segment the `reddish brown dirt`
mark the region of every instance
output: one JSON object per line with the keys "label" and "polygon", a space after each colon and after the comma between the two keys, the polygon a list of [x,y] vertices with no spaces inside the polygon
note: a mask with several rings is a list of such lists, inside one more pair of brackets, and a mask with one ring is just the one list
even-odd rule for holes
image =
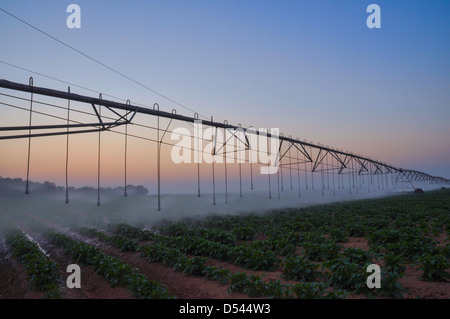
{"label": "reddish brown dirt", "polygon": [[[96,240],[83,238],[81,235],[74,233],[63,227],[42,219],[41,220],[58,231],[69,235],[78,240],[81,240],[97,246],[102,249],[107,253],[121,259],[125,262],[135,267],[149,279],[158,281],[167,286],[168,290],[176,297],[182,299],[241,299],[248,298],[248,296],[240,293],[227,293],[228,286],[214,281],[209,281],[204,278],[198,278],[193,276],[189,276],[174,271],[173,267],[169,267],[159,263],[149,263],[136,252],[123,252],[111,246]],[[28,215],[38,219],[35,215],[29,214]]]}
{"label": "reddish brown dirt", "polygon": [[[159,263],[149,263],[134,252],[123,252],[107,244],[94,240],[85,238],[61,226],[30,214],[29,215],[45,223],[50,226],[75,238],[98,246],[111,255],[119,258],[135,267],[150,279],[163,283],[175,297],[183,299],[219,299],[248,298],[248,296],[240,293],[228,293],[228,285],[213,281],[176,272],[172,268]],[[90,298],[94,299],[105,298],[114,298],[121,299],[133,297],[122,288],[110,288],[108,283],[92,271],[91,267],[85,267],[80,265],[82,270],[83,278],[81,290],[64,290],[64,298]],[[421,273],[416,266],[408,265],[404,277],[399,280],[400,284],[410,292],[404,297],[411,298],[450,299],[450,283],[439,283],[420,281]],[[20,265],[10,266],[2,261],[0,268],[10,270],[0,273],[0,295],[6,298],[41,298],[42,296],[28,290],[24,274],[20,269]],[[253,271],[228,263],[209,258],[208,265],[229,269],[232,273],[241,272],[264,276],[265,280],[279,280],[283,283],[296,283],[289,281],[284,281],[281,276],[282,272],[281,265],[275,272],[259,271]],[[345,248],[357,248],[369,250],[367,240],[362,237],[349,237],[349,242],[340,244]],[[60,263],[65,265],[72,262],[57,249],[45,246],[48,250]],[[436,238],[442,244],[446,237],[444,233]],[[363,295],[351,295],[347,298],[367,298]],[[263,235],[257,239],[264,239]]]}
{"label": "reddish brown dirt", "polygon": [[399,281],[402,286],[408,290],[408,292],[405,297],[406,298],[438,299],[450,299],[450,282],[429,282],[420,280],[421,274],[422,276],[422,271],[418,270],[417,266],[411,265],[406,265],[406,269],[404,277],[400,278]]}
{"label": "reddish brown dirt", "polygon": [[367,241],[366,238],[362,237],[348,237],[348,239],[349,241],[345,243],[339,243],[345,248],[357,248],[368,251],[369,250],[369,246]]}
{"label": "reddish brown dirt", "polygon": [[[67,299],[134,299],[133,295],[125,288],[121,287],[113,287],[101,276],[94,271],[92,266],[85,266],[78,264],[80,266],[81,276],[81,288],[75,288],[69,289],[63,282],[62,289],[62,298]],[[62,275],[63,279],[71,274],[65,272],[68,265],[77,263],[64,255],[61,249],[55,247],[49,248],[46,244],[44,247],[52,258],[53,259],[58,262],[61,267]]]}
{"label": "reddish brown dirt", "polygon": [[11,256],[7,255],[4,250],[0,255],[0,299],[41,299],[45,296],[45,292],[35,291],[30,289],[30,282],[27,278],[26,273],[21,264],[15,261]]}
{"label": "reddish brown dirt", "polygon": [[448,240],[447,234],[446,233],[442,233],[442,234],[433,237],[433,240],[437,241],[437,246],[445,246],[445,245],[450,243],[450,241],[446,241]]}
{"label": "reddish brown dirt", "polygon": [[249,298],[245,295],[240,293],[227,293],[228,286],[214,281],[209,281],[204,278],[200,278],[193,276],[189,276],[174,271],[173,267],[169,267],[159,263],[150,263],[134,252],[122,252],[115,248],[98,242],[98,246],[102,248],[107,253],[119,258],[135,267],[149,279],[158,281],[166,285],[171,293],[178,298],[183,299],[237,299]]}
{"label": "reddish brown dirt", "polygon": [[[41,235],[32,230],[28,225],[16,219],[15,221],[17,225],[41,245],[51,259],[60,265],[61,276],[63,281],[60,287],[60,290],[64,299],[130,299],[134,298],[130,292],[128,292],[126,288],[120,287],[111,287],[108,281],[96,273],[92,268],[92,266],[85,266],[80,264],[81,280],[81,288],[67,288],[65,280],[70,274],[66,272],[68,265],[77,263],[63,253],[62,249],[50,245],[43,239]],[[41,296],[36,297],[41,299]],[[28,290],[26,293],[30,293]]]}

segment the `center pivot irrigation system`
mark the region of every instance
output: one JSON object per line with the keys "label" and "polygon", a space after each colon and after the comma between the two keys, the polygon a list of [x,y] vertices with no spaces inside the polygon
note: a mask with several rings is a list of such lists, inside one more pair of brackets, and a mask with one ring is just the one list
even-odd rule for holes
{"label": "center pivot irrigation system", "polygon": [[[102,94],[97,98],[71,93],[69,87],[67,92],[35,86],[31,77],[27,85],[0,79],[0,88],[7,89],[0,93],[0,105],[26,111],[29,117],[29,125],[0,127],[2,134],[0,140],[28,138],[28,151],[27,174],[25,193],[29,194],[30,147],[32,138],[62,135],[66,135],[66,203],[69,203],[68,182],[69,136],[75,134],[98,133],[98,190],[97,205],[100,205],[100,151],[101,133],[106,131],[124,134],[124,196],[127,197],[127,144],[130,137],[143,139],[157,144],[156,151],[156,163],[158,190],[158,210],[161,210],[161,144],[176,146],[166,136],[174,120],[193,126],[199,121],[199,116],[196,112],[193,117],[177,114],[175,109],[170,112],[161,111],[156,103],[151,108],[133,105],[128,100],[124,103],[102,99]],[[214,143],[213,156],[222,155],[224,160],[225,202],[228,202],[227,163],[235,163],[239,152],[250,152],[255,146],[251,135],[277,139],[279,143],[274,165],[279,168],[276,172],[276,186],[278,198],[285,187],[286,173],[290,190],[294,190],[293,178],[297,180],[298,197],[301,197],[301,183],[307,188],[314,189],[314,176],[320,175],[320,187],[323,196],[326,188],[335,194],[337,189],[348,187],[349,192],[375,191],[375,183],[381,189],[396,188],[400,183],[415,190],[417,186],[441,186],[449,180],[415,170],[397,168],[392,165],[347,151],[300,139],[251,128],[244,129],[239,125],[232,125],[227,122],[215,122],[212,117],[201,122],[203,126],[212,128],[213,133],[210,141]],[[154,130],[157,139],[128,133],[128,125],[134,125]],[[249,165],[250,189],[253,189],[253,162],[244,157],[244,162],[239,162],[239,189],[241,198],[243,193],[241,164]],[[33,113],[58,119],[62,124],[42,125],[33,125]],[[66,113],[66,117],[58,116],[52,113],[37,111],[37,104],[62,110]],[[134,120],[139,116],[152,116],[156,121],[155,126],[140,124]],[[94,121],[76,121],[70,116],[76,112],[94,117]],[[215,165],[212,161],[212,178],[213,204],[216,205],[216,194]],[[231,133],[229,138],[222,141],[217,140],[218,130]],[[267,174],[268,196],[272,198],[271,174]],[[200,165],[197,165],[197,178],[198,194],[200,198]],[[77,102],[84,106],[82,110],[71,107],[71,102]],[[160,118],[169,121],[166,127],[161,127]],[[36,99],[35,95],[51,99],[51,102]],[[236,131],[243,132],[245,138],[239,138]],[[113,130],[124,125],[124,131]],[[108,114],[102,113],[102,107],[107,108]],[[229,151],[228,144],[232,144],[233,149]],[[234,149],[238,140],[238,150]],[[64,105],[58,104],[63,99]],[[268,164],[259,162],[260,165]]]}

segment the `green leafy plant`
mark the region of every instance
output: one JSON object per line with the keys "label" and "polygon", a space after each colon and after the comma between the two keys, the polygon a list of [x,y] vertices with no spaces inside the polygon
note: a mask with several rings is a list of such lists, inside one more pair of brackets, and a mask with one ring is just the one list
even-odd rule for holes
{"label": "green leafy plant", "polygon": [[61,283],[59,265],[48,258],[39,248],[38,244],[28,239],[23,232],[18,229],[14,229],[6,236],[6,245],[11,249],[13,256],[17,258],[23,265],[27,274],[27,276],[31,283],[31,287],[34,289],[47,292],[47,298],[60,298],[59,284]]}
{"label": "green leafy plant", "polygon": [[283,271],[282,275],[285,279],[289,280],[306,281],[314,282],[321,277],[321,272],[317,270],[319,269],[319,265],[313,263],[301,257],[298,256],[294,257],[288,257],[285,259]]}
{"label": "green leafy plant", "polygon": [[381,275],[381,287],[375,290],[377,294],[384,296],[393,297],[397,299],[402,299],[404,294],[407,290],[399,283],[398,279],[402,277],[403,274],[398,274],[400,273],[390,271],[382,270]]}
{"label": "green leafy plant", "polygon": [[369,252],[359,248],[348,248],[343,251],[342,254],[350,263],[354,263],[365,266],[371,263],[372,259],[372,254]]}
{"label": "green leafy plant", "polygon": [[421,276],[421,280],[428,281],[447,281],[450,277],[450,273],[446,270],[450,268],[450,264],[445,256],[438,251],[438,252],[435,251],[431,253],[418,258],[419,269],[423,271],[423,275]]}
{"label": "green leafy plant", "polygon": [[232,233],[238,240],[253,240],[256,233],[255,229],[249,226],[245,225],[246,226],[241,226],[233,228]]}
{"label": "green leafy plant", "polygon": [[247,244],[243,244],[236,247],[232,250],[230,254],[232,259],[235,264],[251,269],[256,270],[263,270],[274,271],[279,261],[273,252],[269,251],[265,251],[261,249],[256,249]]}
{"label": "green leafy plant", "polygon": [[315,282],[311,283],[300,283],[296,284],[291,287],[291,291],[295,298],[302,299],[330,299],[343,298],[346,296],[346,292],[341,290],[331,291],[329,289],[329,285],[322,283]]}
{"label": "green leafy plant", "polygon": [[137,269],[128,264],[124,263],[121,259],[108,255],[102,250],[96,247],[77,241],[66,235],[52,231],[48,231],[44,233],[51,243],[62,247],[66,253],[76,260],[87,265],[92,265],[94,270],[110,282],[111,286],[116,286],[118,285],[126,287],[138,298],[153,299],[163,299],[172,298],[166,288],[158,282],[146,279],[144,275],[138,272]]}
{"label": "green leafy plant", "polygon": [[361,237],[365,236],[366,232],[366,228],[360,223],[355,222],[351,221],[346,227],[346,231],[347,230],[349,236],[354,237]]}
{"label": "green leafy plant", "polygon": [[166,247],[162,244],[154,244],[152,245],[143,245],[139,247],[139,251],[141,256],[146,258],[150,262],[161,262],[169,266],[173,266],[177,263],[178,259],[182,254],[181,252],[175,249]]}
{"label": "green leafy plant", "polygon": [[280,280],[271,280],[265,283],[265,290],[264,295],[269,298],[275,299],[279,299],[286,298],[289,296],[289,290],[288,286],[284,285],[281,284]]}
{"label": "green leafy plant", "polygon": [[265,282],[263,280],[262,276],[257,276],[252,274],[248,274],[239,272],[232,275],[230,281],[231,279],[231,285],[228,289],[229,292],[241,292],[247,294],[251,297],[259,297],[264,296],[266,288]]}
{"label": "green leafy plant", "polygon": [[138,243],[132,240],[125,236],[119,235],[115,235],[111,236],[107,234],[97,230],[93,228],[83,227],[78,228],[78,232],[83,235],[92,238],[97,238],[102,241],[107,243],[123,251],[136,251],[138,247]]}
{"label": "green leafy plant", "polygon": [[231,274],[230,270],[225,268],[221,269],[216,266],[206,266],[203,272],[207,279],[209,280],[218,281],[224,284],[228,283],[228,282],[230,278]]}
{"label": "green leafy plant", "polygon": [[348,233],[345,231],[337,227],[332,227],[328,230],[330,237],[330,239],[336,242],[342,242],[340,243],[348,242],[348,238],[347,237]]}
{"label": "green leafy plant", "polygon": [[393,253],[389,253],[384,255],[383,259],[385,264],[385,269],[389,272],[397,273],[399,274],[403,274],[406,269],[405,265],[403,264],[404,260],[404,258],[400,255],[398,255]]}
{"label": "green leafy plant", "polygon": [[340,247],[333,242],[324,242],[320,243],[312,242],[305,242],[301,244],[304,249],[305,255],[308,259],[314,261],[321,261],[334,258],[339,254]]}
{"label": "green leafy plant", "polygon": [[174,266],[175,271],[182,272],[189,275],[192,275],[200,277],[204,275],[205,269],[205,264],[207,260],[206,258],[202,257],[198,257],[190,258],[186,256],[182,255],[178,259],[175,265]]}
{"label": "green leafy plant", "polygon": [[366,267],[359,265],[355,263],[351,263],[344,258],[337,258],[324,263],[324,267],[328,267],[328,279],[331,285],[337,288],[354,291],[356,293],[367,292],[366,278],[367,279]]}

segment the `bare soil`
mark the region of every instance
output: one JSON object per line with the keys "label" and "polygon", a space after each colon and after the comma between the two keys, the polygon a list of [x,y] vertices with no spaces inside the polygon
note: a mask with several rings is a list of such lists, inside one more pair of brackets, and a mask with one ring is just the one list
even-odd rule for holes
{"label": "bare soil", "polygon": [[[119,258],[135,267],[149,279],[158,281],[166,286],[173,296],[180,299],[245,299],[250,297],[240,293],[228,292],[229,285],[214,281],[210,281],[203,277],[190,276],[177,272],[172,268],[159,263],[149,263],[136,252],[123,252],[111,246],[96,240],[86,238],[76,233],[71,232],[66,228],[31,214],[27,215],[77,239],[96,245],[111,255]],[[36,299],[44,297],[44,293],[31,290],[22,266],[9,255],[7,250],[3,249],[0,254],[0,298],[9,299]],[[81,266],[82,289],[72,289],[64,288],[66,283],[62,281],[62,297],[68,299],[129,299],[135,297],[123,287],[111,287],[107,280],[95,273],[91,266]],[[404,298],[443,299],[450,299],[450,282],[427,282],[420,280],[421,272],[413,265],[408,265],[404,277],[399,280],[400,284],[409,291]],[[68,275],[65,271],[68,264],[76,263],[64,254],[61,249],[48,244],[40,235],[36,233],[26,224],[17,220],[17,224],[34,238],[47,252],[51,258],[60,264],[62,277],[65,281]],[[264,280],[279,280],[283,283],[296,283],[291,281],[286,281],[281,277],[282,271],[281,266],[273,272],[261,271],[254,271],[237,266],[230,263],[209,258],[207,264],[228,269],[232,272],[244,272],[259,275],[264,275]],[[366,250],[370,249],[364,237],[348,237],[349,241],[341,244],[346,248],[360,248]],[[364,298],[366,297],[357,295],[348,298]],[[440,240],[446,237],[437,236]],[[259,240],[265,236],[258,236]]]}

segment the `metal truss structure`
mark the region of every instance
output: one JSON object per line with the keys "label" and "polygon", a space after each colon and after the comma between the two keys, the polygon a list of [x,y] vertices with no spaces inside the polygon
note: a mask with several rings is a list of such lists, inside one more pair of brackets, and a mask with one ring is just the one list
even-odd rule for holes
{"label": "metal truss structure", "polygon": [[[307,189],[314,188],[314,177],[320,175],[320,186],[323,195],[325,189],[339,189],[347,185],[350,192],[361,192],[364,184],[368,192],[375,188],[374,181],[378,183],[378,187],[394,187],[399,183],[409,184],[414,190],[418,185],[429,184],[440,186],[450,182],[446,179],[415,170],[399,168],[381,161],[347,151],[300,139],[255,129],[251,127],[245,129],[240,125],[231,125],[227,121],[219,122],[210,119],[200,121],[202,126],[211,128],[216,132],[212,138],[214,144],[213,155],[225,155],[225,178],[227,174],[226,167],[226,157],[231,155],[236,160],[239,150],[228,151],[227,144],[233,140],[234,146],[238,143],[242,150],[249,152],[254,146],[252,136],[264,136],[277,139],[279,143],[275,166],[279,167],[276,178],[278,199],[286,184],[292,190],[296,176],[300,198],[300,171]],[[157,139],[151,141],[157,143],[158,197],[158,210],[161,210],[160,193],[161,173],[160,175],[161,144],[168,144],[164,139],[173,120],[193,125],[199,122],[199,117],[197,113],[192,116],[178,115],[175,110],[168,112],[160,110],[156,102],[152,108],[133,105],[129,101],[121,103],[103,99],[101,95],[97,98],[71,93],[69,88],[67,92],[34,86],[32,77],[27,85],[0,79],[0,88],[30,94],[30,98],[25,99],[11,94],[1,93],[0,96],[16,99],[21,99],[29,102],[29,126],[20,126],[0,127],[0,140],[25,138],[29,139],[48,136],[67,135],[67,148],[68,146],[68,135],[98,132],[99,144],[101,131],[109,131],[121,126],[133,125],[136,116],[150,116],[157,119]],[[35,95],[62,100],[66,102],[67,117],[64,124],[32,125],[33,104]],[[87,105],[87,109],[96,116],[96,122],[75,122],[69,118],[71,100]],[[229,138],[223,142],[217,141],[217,130],[222,130],[229,133]],[[160,119],[166,119],[170,121],[166,128],[160,128]],[[106,108],[112,116],[105,117],[101,112],[101,107]],[[0,101],[2,106],[21,108],[14,104]],[[269,197],[272,198],[271,178],[269,173]],[[125,162],[128,134],[125,130]],[[198,196],[200,196],[200,179],[198,175]],[[126,163],[125,165],[125,197],[126,193]],[[29,192],[27,170],[27,180],[26,193]],[[243,179],[239,166],[239,180]],[[250,186],[253,190],[253,174]],[[242,183],[240,183],[240,193],[242,197]],[[66,166],[66,189],[68,188]],[[215,189],[213,183],[214,201],[215,205]],[[100,175],[97,183],[100,190]],[[66,190],[66,202],[68,202],[68,194]],[[97,204],[100,205],[100,192]],[[244,132],[240,136],[235,132]],[[289,182],[285,182],[287,173]],[[212,166],[214,179],[214,162]],[[224,190],[227,194],[227,185]],[[100,172],[100,159],[98,169]],[[252,165],[250,161],[245,162]]]}

